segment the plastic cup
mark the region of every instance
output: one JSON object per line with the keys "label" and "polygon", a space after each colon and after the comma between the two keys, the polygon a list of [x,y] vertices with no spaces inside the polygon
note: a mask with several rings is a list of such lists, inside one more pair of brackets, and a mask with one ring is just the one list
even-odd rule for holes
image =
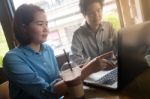
{"label": "plastic cup", "polygon": [[72,65],[72,72],[69,66],[67,65],[69,64],[64,64],[61,69],[61,76],[62,78],[65,82],[68,88],[68,92],[71,99],[84,99],[84,94],[83,83],[81,79],[81,70],[78,66],[74,66],[74,68]]}

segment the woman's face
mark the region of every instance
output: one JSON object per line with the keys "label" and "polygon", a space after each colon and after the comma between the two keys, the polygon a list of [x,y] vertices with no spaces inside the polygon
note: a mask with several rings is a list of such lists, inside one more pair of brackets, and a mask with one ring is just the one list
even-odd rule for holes
{"label": "woman's face", "polygon": [[102,16],[102,9],[101,5],[97,2],[93,2],[95,3],[90,4],[87,9],[86,15],[84,16],[88,24],[88,25],[93,27],[94,26],[98,26],[100,23]]}
{"label": "woman's face", "polygon": [[30,33],[32,38],[31,43],[41,44],[42,43],[46,41],[49,30],[48,29],[48,23],[47,18],[44,12],[40,11],[39,11],[35,13],[33,19],[33,20],[29,25],[27,29],[27,32]]}

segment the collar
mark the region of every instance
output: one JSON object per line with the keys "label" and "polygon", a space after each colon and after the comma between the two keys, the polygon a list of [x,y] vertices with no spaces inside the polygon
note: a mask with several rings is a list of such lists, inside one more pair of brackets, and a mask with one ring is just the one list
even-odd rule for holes
{"label": "collar", "polygon": [[24,47],[24,45],[20,45],[19,47],[23,52],[25,54],[29,56],[36,54],[40,54],[45,51],[46,51],[46,46],[43,44],[41,44],[41,48],[39,52],[35,52],[29,45],[25,45]]}
{"label": "collar", "polygon": [[[81,27],[82,27],[91,32],[92,33],[93,33],[89,27],[89,26],[86,21],[85,22]],[[98,33],[99,31],[103,31],[104,30],[103,23],[102,21],[99,25]]]}

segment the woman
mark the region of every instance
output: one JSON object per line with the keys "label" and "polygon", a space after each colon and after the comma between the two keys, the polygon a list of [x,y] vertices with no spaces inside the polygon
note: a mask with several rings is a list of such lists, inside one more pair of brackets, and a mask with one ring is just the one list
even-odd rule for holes
{"label": "woman", "polygon": [[[51,47],[45,44],[42,43],[46,41],[46,40],[48,33],[48,27],[47,25],[48,23],[44,10],[40,8],[37,6],[31,4],[27,5],[28,4],[23,4],[16,10],[14,20],[14,30],[15,36],[18,42],[20,43],[19,46],[9,51],[5,56],[3,62],[4,69],[7,75],[9,80],[9,84],[10,94],[11,99],[55,99],[57,94],[58,95],[62,95],[66,92],[67,88],[64,82],[59,76],[59,72],[58,67],[54,53]],[[82,80],[90,74],[99,70],[101,70],[101,66],[103,65],[107,68],[111,68],[114,67],[110,63],[103,59],[101,58],[109,57],[111,54],[111,52],[107,54],[96,58],[86,65],[81,68],[82,76]],[[91,69],[90,67],[94,67],[95,65],[95,69]]]}

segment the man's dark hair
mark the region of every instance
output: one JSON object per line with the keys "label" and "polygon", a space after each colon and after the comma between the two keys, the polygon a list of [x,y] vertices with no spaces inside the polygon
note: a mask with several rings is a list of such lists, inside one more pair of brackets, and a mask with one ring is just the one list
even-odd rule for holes
{"label": "man's dark hair", "polygon": [[79,6],[80,8],[81,13],[84,15],[86,15],[87,9],[89,5],[95,2],[98,2],[101,6],[102,8],[103,6],[103,1],[105,0],[80,0]]}
{"label": "man's dark hair", "polygon": [[22,5],[16,10],[14,18],[14,22],[13,26],[15,37],[20,44],[22,45],[26,45],[31,43],[32,38],[32,34],[30,34],[24,31],[24,27],[28,26],[33,20],[34,16],[35,13],[39,11],[44,12],[44,10],[37,6],[32,4],[24,4]]}

